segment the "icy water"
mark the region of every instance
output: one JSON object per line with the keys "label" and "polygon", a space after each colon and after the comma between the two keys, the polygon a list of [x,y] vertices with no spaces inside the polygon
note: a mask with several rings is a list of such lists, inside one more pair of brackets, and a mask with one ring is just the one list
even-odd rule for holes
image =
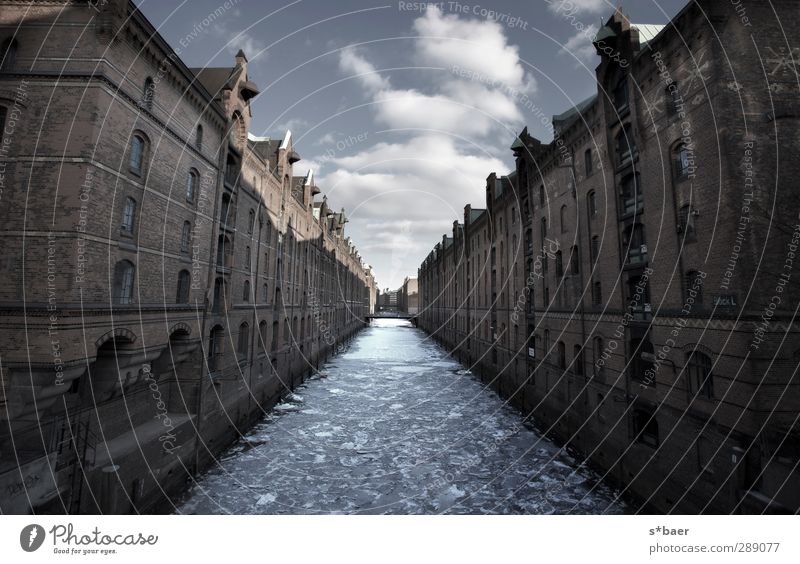
{"label": "icy water", "polygon": [[229,450],[186,496],[177,511],[186,514],[309,514],[324,513],[411,514],[466,514],[619,513],[626,510],[608,487],[597,481],[597,475],[524,423],[522,417],[418,330],[401,320],[378,320],[356,337],[346,351],[332,359]]}

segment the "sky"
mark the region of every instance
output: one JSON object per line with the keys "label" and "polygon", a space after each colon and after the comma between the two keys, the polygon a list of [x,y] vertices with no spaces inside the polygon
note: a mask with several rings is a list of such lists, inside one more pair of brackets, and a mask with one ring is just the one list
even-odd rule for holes
{"label": "sky", "polygon": [[[287,2],[255,0],[138,0],[137,5],[189,67],[234,66],[233,55],[241,48],[248,58],[248,75],[262,91],[252,102],[252,134],[280,138],[289,129],[302,160],[295,165],[296,177],[312,169],[317,183],[333,209],[345,208],[349,221],[346,230],[366,263],[372,265],[379,287],[397,289],[406,276],[416,276],[419,265],[456,220],[463,221],[463,207],[485,208],[485,179],[492,172],[502,175],[514,169],[511,143],[524,126],[542,142],[553,139],[547,121],[595,92],[595,69],[599,61],[589,40],[600,23],[611,15],[618,3],[606,0],[483,0],[479,3],[445,1],[430,3],[371,0],[294,0]],[[633,23],[666,24],[688,0],[630,0],[621,7]]]}

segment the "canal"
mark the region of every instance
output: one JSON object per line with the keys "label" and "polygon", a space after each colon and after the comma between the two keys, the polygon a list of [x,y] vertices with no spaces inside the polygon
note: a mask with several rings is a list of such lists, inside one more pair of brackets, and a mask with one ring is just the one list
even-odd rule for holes
{"label": "canal", "polygon": [[196,482],[177,508],[180,514],[309,514],[324,513],[407,514],[465,514],[624,513],[625,505],[615,502],[614,494],[591,470],[575,461],[567,452],[540,435],[514,410],[419,330],[402,320],[376,320],[318,372],[275,408]]}

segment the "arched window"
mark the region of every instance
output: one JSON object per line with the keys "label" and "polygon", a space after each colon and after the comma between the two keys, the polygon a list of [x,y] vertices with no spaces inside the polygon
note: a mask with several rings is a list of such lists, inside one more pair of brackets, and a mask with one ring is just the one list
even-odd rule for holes
{"label": "arched window", "polygon": [[225,193],[222,196],[220,211],[220,222],[224,227],[228,224],[231,199],[229,194]]}
{"label": "arched window", "polygon": [[564,341],[559,341],[557,345],[558,361],[558,366],[562,369],[566,369],[566,347]]}
{"label": "arched window", "polygon": [[196,129],[195,140],[195,146],[198,150],[202,150],[203,140],[203,130],[202,125],[197,125]]}
{"label": "arched window", "polygon": [[643,383],[645,386],[655,386],[656,382],[652,374],[653,370],[654,348],[648,336],[642,338],[632,337],[629,342],[629,347],[631,374],[631,378]]}
{"label": "arched window", "polygon": [[279,323],[275,320],[272,325],[272,329],[270,350],[275,352],[278,348],[279,338]]}
{"label": "arched window", "polygon": [[249,212],[248,225],[248,233],[253,233],[255,221],[255,211],[251,208]]}
{"label": "arched window", "polygon": [[191,224],[189,221],[185,221],[183,225],[181,239],[181,243],[180,250],[184,253],[188,253],[191,245]]}
{"label": "arched window", "polygon": [[659,446],[659,430],[657,420],[653,411],[645,409],[635,409],[633,412],[633,430],[636,441],[655,448]]}
{"label": "arched window", "polygon": [[594,190],[589,192],[587,196],[587,200],[588,214],[590,219],[594,219],[598,213],[597,200],[596,193]]}
{"label": "arched window", "polygon": [[687,362],[687,366],[690,390],[694,393],[696,393],[702,397],[709,399],[713,398],[713,384],[712,363],[710,358],[706,355],[698,351],[694,351],[688,355]]}
{"label": "arched window", "polygon": [[231,264],[232,249],[231,246],[230,239],[224,235],[220,235],[218,239],[217,260],[217,266],[230,268]]}
{"label": "arched window", "polygon": [[247,246],[245,250],[245,254],[244,263],[245,271],[250,272],[251,268],[251,250],[249,246]]}
{"label": "arched window", "polygon": [[155,85],[153,80],[150,76],[145,79],[142,95],[142,101],[141,99],[142,106],[148,110],[152,110],[154,97]]}
{"label": "arched window", "polygon": [[686,242],[693,242],[695,239],[695,233],[694,216],[690,204],[686,204],[681,206],[678,213],[678,231],[683,234],[682,239]]}
{"label": "arched window", "polygon": [[245,280],[243,284],[243,297],[242,295],[243,302],[248,303],[250,300],[250,292],[251,286],[249,281]]}
{"label": "arched window", "polygon": [[593,161],[592,152],[591,148],[586,149],[584,154],[585,164],[585,173],[587,177],[591,175],[593,171]]}
{"label": "arched window", "polygon": [[592,288],[592,306],[598,306],[602,305],[602,286],[600,281],[594,281]]}
{"label": "arched window", "polygon": [[213,310],[215,313],[219,313],[225,309],[226,296],[225,295],[225,284],[222,278],[216,278],[214,286],[214,295]]}
{"label": "arched window", "polygon": [[136,213],[136,202],[132,197],[127,197],[124,204],[121,222],[121,230],[128,233],[132,233],[135,225]]}
{"label": "arched window", "polygon": [[648,258],[648,250],[645,243],[644,228],[642,224],[638,223],[634,223],[627,227],[623,233],[623,244],[624,248],[627,253],[627,263],[632,264],[646,262]]}
{"label": "arched window", "polygon": [[17,41],[11,37],[5,41],[2,46],[2,60],[0,60],[0,70],[8,70],[14,68],[16,60],[18,45]]}
{"label": "arched window", "polygon": [[547,237],[547,219],[542,217],[541,222],[541,238],[542,246],[546,245],[545,244],[545,241]]}
{"label": "arched window", "polygon": [[555,268],[556,272],[555,273],[557,278],[562,277],[564,273],[563,268],[563,258],[562,251],[558,250],[555,254]]}
{"label": "arched window", "polygon": [[571,274],[575,275],[580,273],[580,260],[577,246],[572,246],[570,254],[570,270]]}
{"label": "arched window", "polygon": [[594,235],[591,240],[591,258],[592,264],[596,263],[599,257],[600,247],[600,240],[598,235]]}
{"label": "arched window", "polygon": [[190,273],[186,270],[181,270],[178,275],[176,298],[176,303],[181,304],[189,303],[190,285]]}
{"label": "arched window", "polygon": [[262,320],[259,324],[259,337],[261,349],[267,352],[267,348],[268,338],[267,330],[268,326],[266,321]]}
{"label": "arched window", "polygon": [[237,161],[233,156],[229,154],[226,160],[226,164],[224,180],[226,184],[230,185],[231,187],[235,186],[238,179],[238,165]]}
{"label": "arched window", "polygon": [[129,159],[129,170],[137,175],[141,175],[143,171],[143,166],[146,144],[144,137],[139,134],[134,134],[131,139],[131,143]]}
{"label": "arched window", "polygon": [[643,196],[639,184],[639,173],[629,175],[622,179],[620,187],[620,195],[622,202],[622,211],[623,215],[632,214],[641,211],[643,203]]}
{"label": "arched window", "polygon": [[545,329],[544,334],[544,341],[543,345],[544,347],[543,354],[543,358],[546,359],[550,352],[550,334],[549,329]]}
{"label": "arched window", "polygon": [[539,190],[539,194],[540,206],[544,208],[545,200],[545,190],[543,185],[540,185]]}
{"label": "arched window", "polygon": [[224,331],[221,325],[217,325],[211,330],[209,338],[208,355],[208,363],[209,371],[213,372],[221,368],[224,351]]}
{"label": "arched window", "polygon": [[673,159],[675,164],[676,178],[678,181],[687,179],[690,175],[693,158],[692,152],[686,143],[679,143],[675,148],[673,154]]}
{"label": "arched window", "polygon": [[198,178],[198,174],[195,169],[191,169],[187,178],[186,191],[185,196],[187,201],[194,202],[197,190]]}
{"label": "arched window", "polygon": [[263,299],[264,303],[268,303],[269,293],[268,283],[264,283],[263,286]]}
{"label": "arched window", "polygon": [[129,260],[123,260],[116,263],[114,270],[112,297],[113,303],[125,305],[133,303],[133,291],[135,272],[135,267]]}
{"label": "arched window", "polygon": [[596,375],[602,375],[603,373],[602,365],[599,364],[600,359],[601,360],[604,353],[604,342],[602,337],[596,336],[593,340],[593,359],[595,370]]}
{"label": "arched window", "polygon": [[562,234],[567,232],[567,206],[562,204],[560,211],[560,226]]}
{"label": "arched window", "polygon": [[249,345],[249,326],[245,321],[240,325],[239,330],[237,352],[240,357],[248,357]]}
{"label": "arched window", "polygon": [[573,372],[577,375],[582,376],[584,372],[583,348],[579,345],[574,345],[573,350],[574,357],[573,366]]}
{"label": "arched window", "polygon": [[291,326],[290,321],[288,317],[284,318],[283,330],[284,344],[288,345],[291,341],[292,337],[291,332]]}
{"label": "arched window", "polygon": [[236,147],[242,148],[245,146],[247,135],[245,121],[242,115],[239,111],[235,111],[232,116],[231,140]]}
{"label": "arched window", "polygon": [[613,95],[614,105],[617,111],[620,112],[627,109],[629,103],[628,92],[628,84],[627,75],[624,71],[620,70],[617,75],[613,88]]}

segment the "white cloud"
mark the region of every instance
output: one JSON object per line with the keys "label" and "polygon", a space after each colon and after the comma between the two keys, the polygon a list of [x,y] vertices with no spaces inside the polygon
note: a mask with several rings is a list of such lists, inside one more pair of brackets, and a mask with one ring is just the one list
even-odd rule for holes
{"label": "white cloud", "polygon": [[560,50],[562,54],[574,55],[580,62],[587,63],[597,62],[597,53],[591,41],[596,34],[600,27],[596,24],[592,24],[583,30],[578,32],[567,40]]}
{"label": "white cloud", "polygon": [[415,20],[414,29],[419,37],[415,43],[418,62],[423,65],[442,66],[448,69],[456,67],[474,72],[487,82],[519,90],[533,88],[533,82],[528,78],[520,61],[517,47],[508,43],[501,25],[494,21],[473,19],[462,19],[455,15],[444,15],[436,6],[430,6],[422,17]]}
{"label": "white cloud", "polygon": [[549,5],[550,11],[562,15],[573,15],[581,13],[596,13],[610,11],[614,11],[614,4],[608,0],[546,0]]}
{"label": "white cloud", "polygon": [[332,159],[333,170],[319,179],[319,185],[337,207],[343,205],[349,216],[348,232],[358,244],[363,256],[374,265],[381,285],[394,287],[400,284],[404,276],[415,273],[420,263],[444,233],[452,233],[452,221],[463,221],[463,208],[468,202],[478,208],[484,207],[485,178],[493,171],[503,174],[507,166],[497,158],[466,150],[448,136],[428,134],[415,136],[403,141],[378,143],[357,153]]}
{"label": "white cloud", "polygon": [[389,81],[380,75],[373,65],[357,54],[353,48],[346,48],[341,51],[339,64],[342,71],[357,76],[358,80],[367,88],[371,91],[379,91],[389,88]]}
{"label": "white cloud", "polygon": [[[417,268],[444,233],[452,234],[453,221],[463,221],[464,205],[485,208],[485,178],[492,172],[507,174],[509,165],[483,150],[500,138],[509,143],[525,119],[521,107],[522,96],[535,94],[536,84],[520,59],[517,46],[509,44],[502,26],[492,21],[447,15],[430,6],[412,25],[416,35],[410,53],[414,64],[427,70],[416,73],[405,72],[393,76],[381,72],[366,49],[345,48],[340,54],[339,69],[362,87],[377,129],[385,127],[407,131],[389,134],[397,137],[327,158],[317,157],[311,159],[324,164],[324,171],[318,175],[318,183],[336,207],[344,205],[350,218],[347,229],[367,261],[374,265],[380,287],[396,287]],[[410,84],[399,81],[417,79]]]}
{"label": "white cloud", "polygon": [[325,145],[329,145],[335,143],[336,139],[332,132],[328,132],[323,135],[317,139],[313,144],[317,146]]}

